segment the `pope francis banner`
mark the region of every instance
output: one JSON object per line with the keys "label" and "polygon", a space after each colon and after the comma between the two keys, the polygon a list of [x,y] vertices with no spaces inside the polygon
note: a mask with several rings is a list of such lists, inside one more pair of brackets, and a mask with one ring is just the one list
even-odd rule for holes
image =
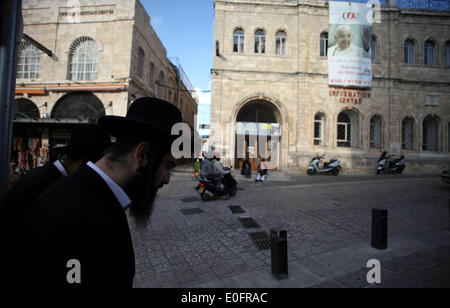
{"label": "pope francis banner", "polygon": [[366,4],[356,3],[330,1],[329,5],[330,13],[330,22],[328,45],[329,43],[328,53],[329,81],[329,85],[368,87],[372,86],[371,42],[372,34],[372,14],[372,6]]}

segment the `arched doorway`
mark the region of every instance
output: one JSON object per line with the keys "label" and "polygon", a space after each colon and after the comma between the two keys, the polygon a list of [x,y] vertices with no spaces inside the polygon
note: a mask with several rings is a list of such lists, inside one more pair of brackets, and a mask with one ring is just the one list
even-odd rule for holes
{"label": "arched doorway", "polygon": [[70,93],[60,98],[53,108],[51,114],[51,118],[68,119],[81,119],[96,120],[100,117],[105,116],[105,110],[103,105],[101,101],[94,95],[90,93],[86,92],[76,92],[74,93]]}
{"label": "arched doorway", "polygon": [[236,118],[236,145],[235,149],[236,155],[236,168],[242,168],[242,164],[245,159],[249,159],[253,170],[256,170],[261,159],[265,159],[269,161],[270,169],[275,170],[279,169],[280,165],[282,122],[282,117],[278,108],[272,103],[263,99],[257,99],[248,102],[239,109]]}
{"label": "arched doorway", "polygon": [[19,98],[21,99],[16,99],[14,104],[13,111],[13,115],[14,119],[23,118],[32,118],[36,119],[40,118],[40,113],[37,107],[31,100],[23,98]]}

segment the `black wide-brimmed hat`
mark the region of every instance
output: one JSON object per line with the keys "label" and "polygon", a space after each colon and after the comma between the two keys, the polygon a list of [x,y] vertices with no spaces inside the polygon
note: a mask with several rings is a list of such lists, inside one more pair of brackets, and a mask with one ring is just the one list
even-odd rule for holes
{"label": "black wide-brimmed hat", "polygon": [[54,151],[58,154],[64,154],[69,153],[73,151],[78,151],[82,150],[87,153],[90,150],[95,151],[98,149],[104,149],[110,145],[111,145],[111,139],[109,134],[103,128],[96,124],[80,124],[73,128],[71,133],[71,137],[68,146],[54,148]]}
{"label": "black wide-brimmed hat", "polygon": [[175,124],[183,122],[183,118],[179,109],[174,105],[161,99],[150,97],[143,97],[134,101],[131,105],[127,113],[126,117],[114,116],[105,116],[99,119],[98,123],[109,133],[113,136],[119,139],[136,138],[141,137],[155,141],[164,141],[171,142],[178,136],[172,136],[171,133],[172,128]]}

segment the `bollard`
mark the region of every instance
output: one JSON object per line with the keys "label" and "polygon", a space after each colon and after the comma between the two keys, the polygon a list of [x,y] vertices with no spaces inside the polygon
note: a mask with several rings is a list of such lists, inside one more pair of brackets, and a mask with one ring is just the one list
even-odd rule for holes
{"label": "bollard", "polygon": [[381,250],[387,249],[388,245],[388,211],[384,209],[372,209],[372,247]]}
{"label": "bollard", "polygon": [[288,278],[288,266],[287,243],[287,231],[283,230],[273,229],[271,231],[271,257],[272,275],[276,276],[279,280]]}

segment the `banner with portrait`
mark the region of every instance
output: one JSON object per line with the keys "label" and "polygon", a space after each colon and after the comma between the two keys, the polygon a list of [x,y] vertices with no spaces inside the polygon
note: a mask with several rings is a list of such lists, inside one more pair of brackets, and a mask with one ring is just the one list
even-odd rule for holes
{"label": "banner with portrait", "polygon": [[371,59],[372,23],[372,6],[366,4],[345,2],[329,1],[329,8],[330,12],[328,46],[329,84],[341,86],[372,87],[372,63]]}

